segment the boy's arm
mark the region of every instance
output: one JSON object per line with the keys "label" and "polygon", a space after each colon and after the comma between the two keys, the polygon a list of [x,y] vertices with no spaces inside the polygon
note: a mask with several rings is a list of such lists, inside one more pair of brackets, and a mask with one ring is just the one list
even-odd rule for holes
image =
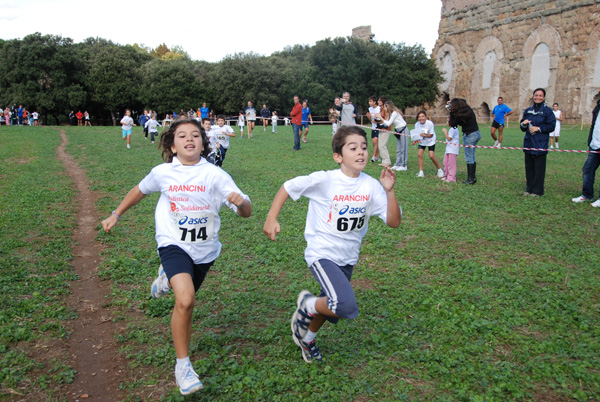
{"label": "boy's arm", "polygon": [[120,218],[127,210],[135,205],[141,201],[146,195],[139,190],[139,186],[137,185],[133,188],[132,188],[119,205],[113,214],[112,214],[101,223],[104,231],[108,233],[117,223]]}
{"label": "boy's arm", "polygon": [[240,194],[233,192],[227,196],[227,200],[237,206],[237,214],[241,217],[246,217],[244,218],[250,217],[252,210],[251,202],[242,197]]}
{"label": "boy's arm", "polygon": [[277,218],[284,204],[290,196],[282,185],[275,197],[273,201],[263,228],[263,232],[272,240],[276,240],[276,236],[280,231],[280,225],[277,220]]}
{"label": "boy's arm", "polygon": [[400,225],[401,221],[401,214],[397,199],[393,188],[395,183],[396,179],[395,173],[388,167],[383,170],[380,177],[380,181],[386,193],[387,201],[387,218],[386,223],[389,227],[396,228]]}

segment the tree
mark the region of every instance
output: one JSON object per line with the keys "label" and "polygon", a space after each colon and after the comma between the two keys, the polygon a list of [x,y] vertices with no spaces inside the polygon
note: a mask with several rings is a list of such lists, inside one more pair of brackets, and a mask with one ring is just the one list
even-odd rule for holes
{"label": "tree", "polygon": [[155,59],[145,64],[141,69],[141,75],[143,76],[142,85],[139,92],[139,100],[144,106],[163,113],[170,113],[182,109],[186,110],[191,107],[196,107],[200,105],[205,95],[201,83],[201,77],[197,76],[197,71],[190,60],[182,58],[170,60]]}
{"label": "tree", "polygon": [[30,110],[39,110],[43,116],[52,115],[58,124],[61,115],[68,114],[69,110],[79,108],[85,105],[87,97],[83,84],[84,78],[84,66],[71,39],[57,36],[36,33],[27,36],[21,40],[15,40],[3,41],[0,45],[0,100],[3,104],[15,103],[24,105]]}
{"label": "tree", "polygon": [[152,58],[140,52],[131,46],[121,46],[107,40],[96,38],[87,38],[83,46],[83,51],[87,68],[87,74],[86,87],[89,93],[91,101],[99,112],[110,113],[114,126],[117,122],[117,115],[123,113],[126,108],[138,110],[142,107],[139,98],[139,91],[142,86],[142,77],[140,69],[144,62],[148,62]]}

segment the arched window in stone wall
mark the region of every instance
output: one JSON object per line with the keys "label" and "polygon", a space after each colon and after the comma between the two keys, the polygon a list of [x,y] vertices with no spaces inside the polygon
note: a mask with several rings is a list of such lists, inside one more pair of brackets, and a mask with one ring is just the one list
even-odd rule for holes
{"label": "arched window in stone wall", "polygon": [[492,84],[492,75],[494,71],[494,66],[497,59],[495,52],[491,51],[486,54],[483,63],[482,85],[482,89],[489,89]]}
{"label": "arched window in stone wall", "polygon": [[592,83],[592,86],[596,88],[600,87],[600,46],[598,46],[598,49],[595,64]]}
{"label": "arched window in stone wall", "polygon": [[549,85],[550,75],[550,49],[548,45],[542,42],[537,45],[531,59],[531,65],[529,89],[533,90],[537,88],[543,88],[547,89]]}
{"label": "arched window in stone wall", "polygon": [[487,103],[485,102],[483,103],[482,104],[480,110],[480,117],[482,118],[482,122],[486,123],[489,122],[491,115],[490,109]]}
{"label": "arched window in stone wall", "polygon": [[450,86],[450,82],[453,77],[454,67],[452,59],[450,52],[445,52],[442,60],[442,64],[441,68],[444,80],[440,86],[443,91],[447,91]]}

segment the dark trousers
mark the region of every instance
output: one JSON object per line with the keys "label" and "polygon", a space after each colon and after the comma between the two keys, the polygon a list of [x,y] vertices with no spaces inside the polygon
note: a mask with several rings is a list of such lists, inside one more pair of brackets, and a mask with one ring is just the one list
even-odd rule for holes
{"label": "dark trousers", "polygon": [[595,178],[596,171],[600,165],[600,154],[594,153],[589,153],[587,157],[586,161],[583,167],[583,185],[582,192],[582,196],[588,199],[593,199],[593,190]]}
{"label": "dark trousers", "polygon": [[298,124],[294,124],[292,123],[293,132],[294,136],[294,145],[293,149],[298,150],[300,149],[300,131],[302,126]]}
{"label": "dark trousers", "polygon": [[544,186],[546,166],[546,160],[547,154],[539,155],[533,155],[529,153],[525,153],[525,169],[527,186],[526,187],[526,192],[542,196],[544,193]]}

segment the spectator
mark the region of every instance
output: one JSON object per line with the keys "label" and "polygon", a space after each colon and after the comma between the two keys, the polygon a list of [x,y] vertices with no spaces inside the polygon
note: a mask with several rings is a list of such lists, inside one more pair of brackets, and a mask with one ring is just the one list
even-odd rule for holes
{"label": "spectator", "polygon": [[448,102],[446,108],[450,111],[450,116],[448,124],[451,127],[461,126],[463,134],[463,145],[465,145],[465,158],[467,165],[468,178],[462,183],[472,185],[477,182],[476,175],[476,170],[475,147],[481,139],[481,135],[474,112],[464,99],[455,98]]}
{"label": "spectator", "polygon": [[[596,171],[600,165],[600,153],[595,153],[600,151],[600,124],[598,120],[600,119],[600,99],[592,113],[592,122],[587,141],[590,151],[596,151],[589,153],[583,167],[583,178],[582,195],[572,199],[573,202],[580,203],[590,201],[593,199],[593,190]],[[600,207],[600,194],[599,197],[595,202],[591,203],[591,207]]]}
{"label": "spectator", "polygon": [[290,114],[292,118],[292,124],[294,139],[294,145],[293,150],[297,151],[300,150],[300,136],[302,111],[302,107],[300,104],[300,100],[298,95],[295,95],[293,99],[294,99],[294,106]]}
{"label": "spectator", "polygon": [[553,111],[544,103],[546,93],[543,88],[539,88],[533,91],[533,99],[534,105],[525,110],[520,125],[521,130],[525,132],[523,144],[523,148],[533,148],[535,149],[524,150],[526,179],[527,185],[523,196],[542,196],[544,193],[544,186],[546,166],[547,150],[549,142],[549,135],[555,128],[556,121]]}

